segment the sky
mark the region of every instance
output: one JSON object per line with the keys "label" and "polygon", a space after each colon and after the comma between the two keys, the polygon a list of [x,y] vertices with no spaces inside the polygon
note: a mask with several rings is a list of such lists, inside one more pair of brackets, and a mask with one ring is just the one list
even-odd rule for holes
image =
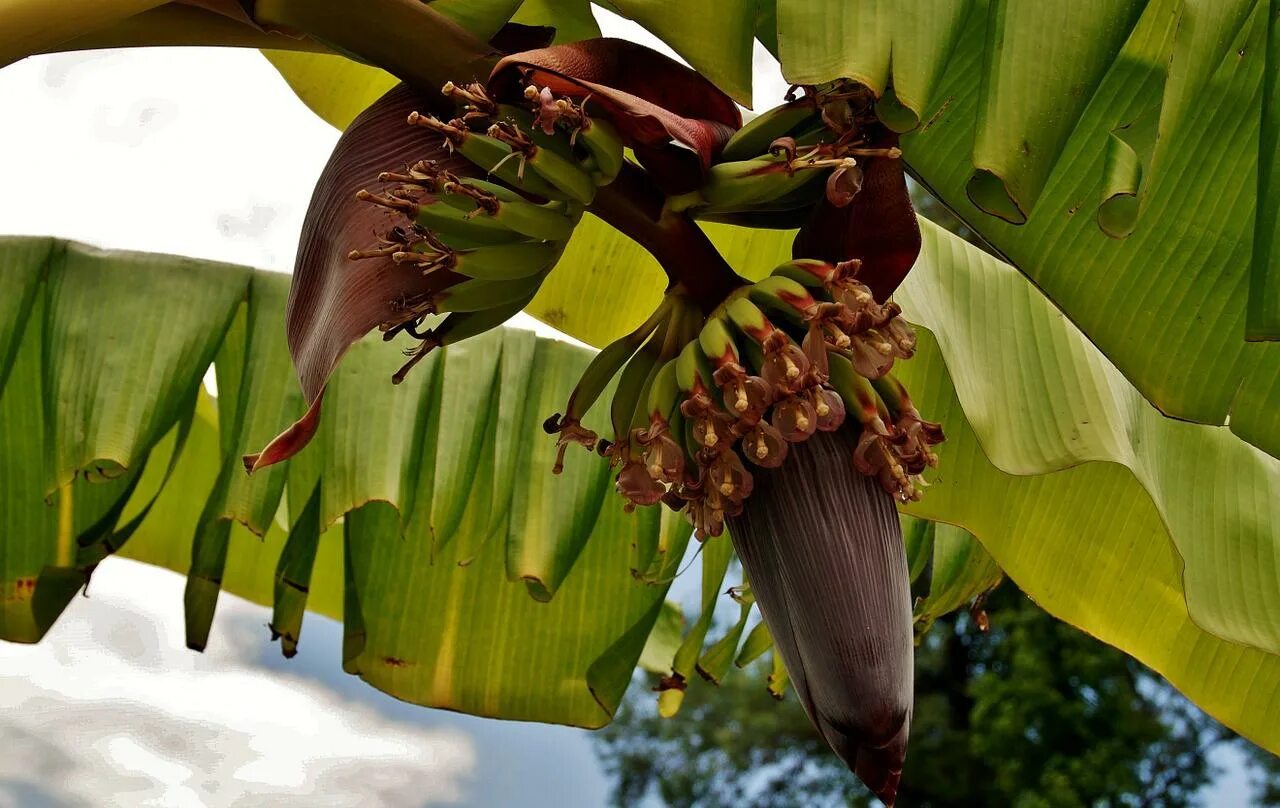
{"label": "sky", "polygon": [[[107,805],[210,806],[234,805],[315,806],[521,805],[566,807],[604,805],[608,785],[584,730],[479,719],[400,703],[340,671],[340,625],[310,614],[299,656],[286,662],[267,638],[268,610],[223,594],[207,653],[187,652],[182,638],[181,576],[113,558],[96,573],[89,598],[77,598],[43,642],[35,646],[0,645],[0,808]],[[0,99],[12,114],[0,130],[0,233],[54,235],[112,248],[168,252],[289,272],[312,186],[339,135],[301,104],[270,65],[257,52],[217,49],[147,49],[33,57],[0,70]],[[786,89],[775,62],[759,47],[756,56],[756,110],[774,105]],[[606,33],[668,50],[633,24],[596,9]],[[1223,783],[1213,804],[1234,805],[1244,783],[1233,776]],[[696,567],[677,587],[692,589]]]}

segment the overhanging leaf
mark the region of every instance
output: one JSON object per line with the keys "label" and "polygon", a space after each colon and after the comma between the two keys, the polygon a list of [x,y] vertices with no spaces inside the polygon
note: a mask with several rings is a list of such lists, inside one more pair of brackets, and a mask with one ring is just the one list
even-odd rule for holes
{"label": "overhanging leaf", "polygon": [[[1117,463],[1088,462],[1047,475],[1011,477],[995,470],[983,457],[950,392],[938,352],[926,335],[917,359],[903,367],[920,408],[946,422],[950,437],[939,478],[923,502],[923,516],[959,522],[979,536],[1016,581],[1051,610],[1145,660],[1226,722],[1265,744],[1278,745],[1271,733],[1277,715],[1262,695],[1274,689],[1255,684],[1276,676],[1274,656],[1221,641],[1189,621],[1181,596],[1182,584],[1169,536],[1180,542],[1184,534],[1174,507],[1167,529],[1151,497],[1134,474]],[[1153,445],[1166,440],[1143,421],[1160,417],[1152,411],[1134,421],[1116,420],[1128,388],[1116,374],[1097,387],[1097,352],[1059,316],[1034,315],[1022,309],[1038,298],[1014,270],[984,258],[975,262],[971,248],[955,246],[950,238],[927,227],[925,259],[902,292],[902,302],[917,319],[940,318],[930,325],[950,335],[944,344],[949,364],[966,370],[959,390],[987,448],[999,461],[1033,474],[1045,464],[1067,465],[1100,458],[1100,446],[1120,453],[1110,458],[1138,466],[1160,459],[1155,447],[1145,454],[1122,449],[1132,436]],[[1056,374],[1081,388],[1067,399],[1103,413],[1102,425],[1083,433],[1092,456],[1074,456],[1046,437],[1061,436],[1068,450],[1078,449],[1079,412],[1027,400],[1021,406],[992,409],[980,387],[991,384],[990,401],[1008,401],[1016,381],[1041,363],[1030,344],[1011,354],[1002,328],[963,337],[943,326],[971,304],[990,314],[995,299],[1008,316],[1032,325],[1047,355],[1059,356],[1065,330],[1073,363],[1081,350],[1095,359]],[[271,530],[264,545],[234,527],[224,587],[266,598],[273,585],[271,572],[283,538]],[[731,262],[756,277],[788,254],[787,235],[726,229],[714,231]],[[199,465],[179,465],[178,480],[162,497],[151,517],[172,519],[182,537],[190,536],[195,516],[181,501],[206,497],[216,475],[216,460],[203,471],[203,480],[189,476]],[[181,570],[187,567],[186,549],[145,525],[128,549]],[[318,608],[336,611],[335,595],[336,545],[327,535],[321,539],[312,598]],[[1197,444],[1230,447],[1233,439],[1220,429],[1165,422],[1161,428],[1187,431],[1175,454],[1197,456]],[[1252,489],[1255,508],[1269,496],[1230,462],[1225,467],[1244,497]],[[1224,504],[1212,517],[1264,531],[1264,524]],[[574,593],[574,576],[590,556],[591,541],[552,604]],[[382,345],[374,345],[368,361],[380,356],[384,365],[367,378],[378,379],[395,362]],[[393,480],[374,474],[366,492],[403,490]],[[199,439],[194,429],[187,453],[201,441],[216,455],[220,440]],[[951,310],[914,288],[915,279],[949,303]],[[1208,653],[1218,662],[1210,669],[1196,663]],[[619,556],[623,575],[630,578],[625,550]],[[536,708],[549,717],[560,707],[543,704]],[[1029,530],[1036,534],[1035,542],[1015,541]],[[371,382],[366,390],[399,392]],[[1203,560],[1188,556],[1188,573]],[[377,403],[365,412],[384,412],[390,408]],[[545,382],[570,387],[573,378]],[[987,412],[1003,416],[994,428]],[[1241,603],[1258,595],[1246,588]],[[1239,534],[1235,527],[1222,529],[1223,536]],[[1269,631],[1265,619],[1251,630]],[[962,294],[959,282],[977,284]],[[1205,574],[1225,571],[1220,563]],[[144,477],[137,496],[146,495]],[[1030,367],[1011,374],[1020,363]],[[1103,502],[1096,492],[1110,492]]]}
{"label": "overhanging leaf", "polygon": [[1255,224],[1246,337],[1252,340],[1280,340],[1280,17],[1275,0],[1259,3],[1268,10],[1266,67],[1262,100],[1262,117],[1259,147],[1257,218]]}
{"label": "overhanging leaf", "polygon": [[[620,13],[636,21],[668,44],[695,68],[742,105],[750,106],[752,101],[752,52],[755,29],[755,0],[706,0],[696,3],[682,4],[678,9],[666,0],[614,0],[614,4]],[[716,31],[714,36],[707,36],[708,31]]]}
{"label": "overhanging leaf", "polygon": [[600,36],[600,29],[594,17],[589,0],[524,0],[511,21],[532,26],[549,26],[556,30],[554,43],[559,44],[593,38]]}
{"label": "overhanging leaf", "polygon": [[982,210],[1019,225],[1026,221],[1076,121],[1146,4],[1146,0],[1020,3],[1007,0],[991,0],[988,10],[982,92],[973,155],[974,171],[966,186],[969,198]]}
{"label": "overhanging leaf", "polygon": [[[422,427],[431,411],[452,424],[474,400],[444,397],[427,367],[420,382],[395,388],[385,381],[397,351],[377,339],[358,345],[337,375],[326,423],[311,450],[287,466],[287,485],[299,510],[318,479],[326,525],[343,516],[354,550],[378,548],[374,557],[356,551],[350,617],[352,669],[401,698],[492,715],[599,726],[621,698],[680,558],[688,533],[653,539],[639,534],[658,531],[656,514],[626,515],[612,491],[602,491],[585,541],[575,552],[557,552],[553,542],[575,533],[547,520],[545,535],[552,556],[566,559],[551,603],[535,602],[523,584],[506,582],[508,520],[525,491],[522,474],[505,473],[510,484],[496,494],[497,467],[548,475],[554,443],[538,430],[527,435],[525,419],[504,415],[551,390],[562,397],[587,363],[587,353],[576,349],[502,392],[504,353],[523,366],[523,349],[565,351],[524,331],[514,340],[498,332],[465,351],[447,351],[435,362],[462,380],[490,374],[498,405],[485,426],[471,484],[446,489],[465,503],[451,537],[435,536],[444,527],[440,486],[424,501],[416,484],[428,463],[438,481],[471,435],[444,430],[427,452]],[[136,459],[111,483],[74,482],[66,511],[45,503],[43,466],[42,387],[46,309],[32,305],[14,374],[0,399],[3,463],[23,467],[21,474],[1,470],[0,578],[5,589],[3,637],[35,641],[85,579],[69,562],[77,534],[117,502],[140,469]],[[226,341],[220,359],[251,356],[229,379],[227,395],[252,393],[261,412],[283,412],[296,394],[278,379],[287,354],[261,332],[278,332],[284,276],[261,275],[246,286],[244,271],[183,259],[88,250],[55,242],[56,251],[71,250],[103,300],[126,288],[140,299],[149,299],[139,278],[181,271],[195,291],[179,300],[247,299],[240,325],[228,332],[221,316],[187,317],[190,333],[168,334],[178,345]],[[203,505],[211,502],[227,450],[250,433],[256,414],[240,413],[233,441],[220,438],[218,409],[206,401],[200,408],[176,469],[125,554],[185,572],[191,564],[191,543]],[[259,540],[235,520],[227,521],[226,560],[219,588],[270,604],[288,518],[260,520],[267,500],[251,495],[236,510],[267,533]],[[307,607],[335,617],[342,614],[341,536],[333,529],[319,535]],[[665,571],[653,586],[634,579],[625,548],[636,542],[669,547]],[[135,513],[163,484],[169,437],[159,442],[124,514]],[[50,613],[40,616],[32,605],[32,582],[50,564],[68,572]],[[156,351],[137,337],[112,359],[117,368],[150,367]],[[49,241],[17,239],[3,243],[4,252],[43,267]],[[390,457],[363,448],[379,437],[400,450]],[[130,394],[117,386],[91,386],[105,401]],[[497,661],[491,650],[521,649]],[[66,373],[86,371],[63,357]],[[163,398],[162,389],[141,386],[152,398]],[[176,291],[161,281],[155,287],[167,295]]]}
{"label": "overhanging leaf", "polygon": [[[930,126],[903,139],[909,166],[966,222],[1026,273],[1164,414],[1212,425],[1230,422],[1233,431],[1280,457],[1280,431],[1273,427],[1273,415],[1280,407],[1273,384],[1280,365],[1276,345],[1244,343],[1248,267],[1251,260],[1256,174],[1261,83],[1265,68],[1265,15],[1250,2],[1188,3],[1153,0],[1104,74],[1073,128],[1026,224],[1014,228],[980,212],[964,193],[973,165],[970,144],[978,129],[991,125],[982,112],[986,103],[979,92],[988,37],[985,17],[973,17],[948,64],[940,93],[947,101]],[[1111,239],[1097,227],[1095,212],[1111,132],[1149,112],[1159,107],[1159,141],[1142,183],[1141,219],[1128,239]]]}
{"label": "overhanging leaf", "polygon": [[935,102],[943,68],[973,3],[969,0],[916,0],[893,2],[886,0],[852,3],[831,0],[778,0],[776,10],[777,53],[781,61],[784,75],[792,84],[817,84],[841,77],[851,78],[871,88],[883,101],[879,111],[884,122],[899,132],[913,129]]}

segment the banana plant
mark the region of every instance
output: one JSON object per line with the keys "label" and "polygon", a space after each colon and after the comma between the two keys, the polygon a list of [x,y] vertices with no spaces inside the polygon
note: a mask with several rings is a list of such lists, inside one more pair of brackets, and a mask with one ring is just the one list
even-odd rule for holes
{"label": "banana plant", "polygon": [[[1014,4],[1005,0],[899,4],[821,0],[613,3],[674,47],[690,67],[629,42],[601,38],[585,1],[97,2],[89,14],[52,16],[26,0],[11,8],[0,63],[45,50],[174,43],[260,47],[316,113],[345,130],[311,199],[290,289],[248,270],[210,270],[171,258],[103,255],[65,243],[13,239],[3,245],[8,304],[0,304],[0,413],[10,480],[33,457],[43,471],[6,494],[4,637],[36,641],[102,559],[117,551],[187,572],[188,644],[202,648],[223,587],[275,605],[272,629],[288,655],[297,650],[304,607],[344,617],[346,669],[403,698],[482,714],[600,726],[613,712],[659,616],[687,541],[701,543],[704,608],[669,654],[658,705],[669,713],[696,672],[711,682],[773,648],[777,692],[788,682],[830,746],[885,803],[893,803],[909,740],[913,630],[993,586],[996,564],[1046,608],[1142,659],[1232,728],[1280,750],[1280,530],[1280,367],[1275,185],[1280,51],[1274,0]],[[86,312],[109,298],[146,321],[147,297],[186,285],[195,312],[106,347],[89,338]],[[778,55],[793,88],[777,107],[743,122],[755,41]],[[990,246],[982,252],[914,215],[905,178],[911,173]],[[706,638],[734,551],[743,563],[739,621],[720,639]],[[520,309],[602,350],[596,354],[500,328]],[[973,550],[964,532],[902,536],[899,512],[967,528],[995,559]],[[197,391],[210,360],[219,372],[216,405]],[[142,384],[125,399],[101,368]],[[930,584],[912,610],[922,564]],[[291,359],[300,389],[281,381]],[[765,627],[744,631],[757,606]],[[247,529],[269,543],[234,541]]]}

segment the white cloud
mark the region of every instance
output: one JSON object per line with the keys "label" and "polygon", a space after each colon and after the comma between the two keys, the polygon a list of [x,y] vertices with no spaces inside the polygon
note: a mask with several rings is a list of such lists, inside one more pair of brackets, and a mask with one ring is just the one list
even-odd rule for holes
{"label": "white cloud", "polygon": [[54,235],[82,240],[105,247],[167,252],[290,271],[301,223],[315,180],[339,134],[314,116],[296,98],[268,63],[257,52],[226,49],[159,48],[62,54],[30,58],[0,70],[0,94],[12,110],[22,110],[0,132],[0,185],[6,192],[0,200],[0,233]]}
{"label": "white cloud", "polygon": [[[264,610],[224,594],[207,655],[197,655],[183,648],[181,610],[183,579],[165,571],[112,559],[95,575],[89,598],[76,601],[40,645],[0,645],[0,768],[0,806],[17,793],[40,794],[52,804],[207,806],[257,804],[315,806],[384,806],[457,802],[477,761],[472,740],[458,729],[425,727],[391,719],[369,706],[344,699],[317,680],[253,664],[265,644]],[[335,667],[338,660],[315,660]]]}

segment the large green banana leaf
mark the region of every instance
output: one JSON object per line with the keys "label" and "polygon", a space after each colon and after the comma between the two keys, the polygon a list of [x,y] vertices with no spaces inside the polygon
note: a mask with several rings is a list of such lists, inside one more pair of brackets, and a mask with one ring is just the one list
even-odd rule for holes
{"label": "large green banana leaf", "polygon": [[[187,593],[189,640],[201,644],[218,588],[270,604],[285,530],[319,486],[318,545],[309,604],[322,613],[345,617],[348,635],[344,664],[377,687],[407,700],[484,715],[599,726],[613,714],[657,614],[688,535],[674,530],[662,538],[656,510],[625,514],[609,486],[607,465],[584,452],[570,456],[563,476],[550,475],[555,445],[539,428],[545,415],[559,406],[588,360],[590,352],[522,330],[501,330],[449,351],[399,388],[388,383],[400,352],[378,339],[355,346],[330,384],[322,429],[306,452],[280,472],[246,478],[237,458],[297,414],[298,398],[281,333],[287,277],[173,257],[104,252],[48,239],[0,240],[0,283],[7,292],[0,328],[7,381],[0,393],[0,604],[0,637],[37,641],[86,578],[86,569],[111,550],[192,574]],[[631,575],[632,544],[665,550],[650,584]],[[217,404],[196,400],[201,377],[216,354],[220,392]],[[290,503],[276,522],[277,505],[287,489]],[[131,538],[125,529],[137,516],[143,521]],[[167,461],[180,440],[177,466]]]}
{"label": "large green banana leaf", "polygon": [[[1258,196],[1258,158],[1275,159],[1259,147],[1263,75],[1280,70],[1267,56],[1268,2],[1152,0],[1114,52],[1098,56],[1104,70],[1091,74],[1060,132],[1045,130],[1032,98],[1063,98],[1052,90],[1063,78],[1047,67],[1065,62],[1045,57],[1047,42],[1062,42],[1064,29],[1047,19],[1006,20],[996,13],[971,15],[935,92],[941,107],[922,130],[903,141],[912,167],[926,183],[1055,302],[1157,407],[1169,415],[1202,423],[1225,424],[1246,440],[1280,457],[1280,344],[1244,342],[1252,265],[1258,279],[1280,274],[1277,257],[1254,249],[1254,213],[1274,217],[1275,199]],[[991,208],[972,182],[984,143],[1029,187],[1026,224],[1014,225],[982,212],[974,203]],[[1106,16],[1114,3],[1072,4],[1067,15],[1079,25],[1091,12]],[[992,57],[992,39],[999,36],[1036,45],[1026,52],[1005,48]],[[996,69],[1021,77],[1017,83],[996,80]],[[1108,236],[1099,223],[1125,226]],[[1275,224],[1258,221],[1260,235]],[[1069,5],[1045,2],[1028,9]]]}
{"label": "large green banana leaf", "polygon": [[[286,421],[293,394],[272,383],[288,360],[274,343],[283,278],[176,259],[99,252],[48,240],[8,239],[0,262],[6,286],[30,303],[6,307],[0,346],[18,344],[3,393],[6,482],[54,455],[29,444],[50,433],[49,356],[61,354],[62,377],[94,380],[103,361],[128,378],[144,373],[148,400],[130,402],[135,420],[164,409],[171,414],[150,431],[152,443],[182,418],[182,401],[201,372],[197,358],[171,378],[151,372],[171,351],[203,357],[217,349],[222,385],[217,408],[199,405],[177,468],[125,553],[186,572],[198,523],[217,518],[243,519],[268,535],[261,541],[239,526],[228,531],[225,569],[214,564],[207,580],[265,603],[271,596],[276,554],[318,480],[323,533],[311,586],[313,607],[333,615],[345,599],[348,668],[401,698],[489,715],[599,725],[619,697],[659,610],[665,587],[640,584],[629,573],[632,545],[670,548],[660,567],[672,568],[684,532],[659,540],[652,512],[624,518],[607,489],[605,464],[579,452],[562,479],[549,476],[552,441],[539,433],[538,422],[565,397],[588,352],[505,330],[446,352],[406,387],[385,383],[397,360],[394,349],[377,341],[358,344],[336,375],[316,442],[287,466],[288,518],[262,520],[280,486],[253,478],[234,495],[211,496],[228,459],[253,445],[257,406]],[[1223,429],[1165,420],[1018,272],[926,223],[926,254],[900,295],[909,315],[928,326],[918,356],[901,371],[924,410],[949,430],[939,474],[913,513],[970,529],[1017,582],[1049,610],[1144,660],[1229,725],[1273,749],[1280,748],[1280,656],[1212,633],[1233,631],[1254,646],[1275,647],[1275,510],[1280,502],[1280,464]],[[4,490],[3,569],[6,637],[33,640],[52,618],[34,607],[47,580],[54,594],[74,592],[74,553],[64,550],[111,506],[147,454],[153,455],[119,523],[128,522],[164,479],[169,451],[141,441],[142,430],[122,417],[117,432],[135,437],[110,455],[90,432],[81,456],[117,475],[113,481],[71,483],[72,511],[46,504],[44,495],[68,474],[51,470],[40,484]],[[77,316],[65,297],[71,270],[84,288],[71,301],[107,300],[165,309],[150,289],[172,301],[205,300],[203,317],[173,317],[162,335],[114,324],[73,358],[60,342],[31,338]],[[716,230],[729,260],[755,276],[786,252],[786,234]],[[630,249],[602,226],[587,224],[579,237],[624,260]],[[125,385],[95,384],[96,411],[110,412],[118,397],[139,398]],[[644,306],[601,291],[597,305],[621,317]],[[162,282],[178,270],[206,293],[198,299]],[[997,310],[1001,317],[984,324],[972,314]],[[353,563],[337,571],[344,546]]]}

